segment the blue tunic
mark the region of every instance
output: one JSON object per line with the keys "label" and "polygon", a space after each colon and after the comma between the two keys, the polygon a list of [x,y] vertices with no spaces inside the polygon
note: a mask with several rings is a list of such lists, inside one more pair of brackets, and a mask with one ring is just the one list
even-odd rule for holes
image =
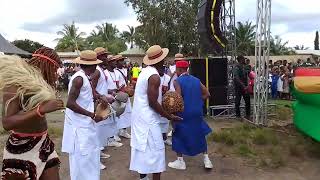
{"label": "blue tunic", "polygon": [[184,113],[177,114],[184,119],[180,122],[175,122],[173,126],[174,128],[172,140],[173,143],[172,148],[175,152],[190,156],[194,156],[207,151],[206,135],[208,135],[212,130],[205,121],[203,115],[203,104],[201,87],[200,80],[194,76],[188,75],[182,75],[176,80],[180,86],[182,95],[184,102]]}

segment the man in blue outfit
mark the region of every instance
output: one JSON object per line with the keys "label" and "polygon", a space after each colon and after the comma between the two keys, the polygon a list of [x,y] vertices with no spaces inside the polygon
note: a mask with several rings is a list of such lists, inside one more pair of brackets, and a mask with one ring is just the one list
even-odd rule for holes
{"label": "man in blue outfit", "polygon": [[182,170],[186,170],[186,165],[183,159],[183,155],[191,156],[195,156],[201,153],[205,154],[204,155],[204,164],[205,168],[209,169],[214,168],[208,156],[207,151],[207,146],[206,137],[212,130],[204,120],[203,109],[203,104],[205,99],[209,98],[210,94],[207,88],[201,83],[199,79],[191,75],[189,75],[187,70],[189,66],[188,61],[184,60],[176,62],[176,72],[178,76],[174,83],[175,91],[182,96],[184,101],[184,111],[178,114],[183,120],[179,122],[174,122],[173,126],[172,147],[173,151],[177,152],[177,161],[171,162],[167,165],[171,168]]}

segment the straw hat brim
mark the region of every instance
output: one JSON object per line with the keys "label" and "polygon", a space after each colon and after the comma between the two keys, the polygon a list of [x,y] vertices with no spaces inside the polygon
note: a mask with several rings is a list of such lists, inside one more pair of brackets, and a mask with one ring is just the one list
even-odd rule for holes
{"label": "straw hat brim", "polygon": [[94,61],[89,61],[81,60],[81,58],[79,57],[73,60],[73,62],[77,64],[88,65],[96,65],[102,63],[102,61],[98,59]]}
{"label": "straw hat brim", "polygon": [[176,61],[187,60],[185,58],[175,58],[174,61]]}
{"label": "straw hat brim", "polygon": [[157,58],[150,60],[147,54],[143,59],[143,63],[147,65],[152,65],[156,64],[160,62],[166,58],[169,52],[169,49],[167,48],[162,48],[163,53],[162,54],[162,55]]}

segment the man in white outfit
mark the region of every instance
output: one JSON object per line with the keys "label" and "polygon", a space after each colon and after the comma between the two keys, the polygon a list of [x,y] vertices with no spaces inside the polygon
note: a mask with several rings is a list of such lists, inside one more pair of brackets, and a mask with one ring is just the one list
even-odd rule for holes
{"label": "man in white outfit", "polygon": [[130,170],[138,172],[141,180],[148,180],[147,174],[153,174],[153,180],[160,180],[161,174],[166,169],[165,154],[165,148],[160,125],[160,120],[161,116],[171,120],[178,121],[182,119],[178,117],[165,112],[160,104],[162,91],[159,89],[161,81],[158,71],[163,68],[164,60],[168,54],[169,50],[166,48],[162,49],[158,44],[149,48],[142,62],[148,66],[141,72],[136,85],[132,114],[131,141],[131,153]]}
{"label": "man in white outfit", "polygon": [[[126,105],[125,112],[121,115],[117,121],[117,126],[119,130],[119,136],[122,137],[129,139],[131,138],[131,136],[127,130],[131,125],[131,114],[132,106],[130,98],[129,98]],[[119,87],[121,88],[120,91],[125,91],[125,89],[127,86],[127,70],[128,69],[124,68],[124,61],[126,58],[121,55],[117,55],[113,57],[115,59],[117,67],[116,67],[114,71],[119,74]]]}
{"label": "man in white outfit", "polygon": [[81,51],[80,57],[73,61],[76,63],[81,65],[81,70],[74,74],[71,79],[69,85],[67,107],[66,111],[62,144],[62,152],[65,152],[69,154],[70,175],[71,180],[100,180],[100,145],[97,136],[97,123],[104,119],[96,114],[95,115],[94,103],[95,99],[99,99],[100,102],[108,103],[105,96],[97,96],[93,87],[91,77],[94,73],[96,69],[96,65],[103,62],[97,59],[97,54],[93,51]]}
{"label": "man in white outfit", "polygon": [[[172,141],[168,138],[167,134],[169,130],[170,121],[167,119],[163,117],[161,117],[160,125],[163,136],[164,143],[169,146],[173,145],[172,144]],[[169,90],[169,86],[170,76],[164,73],[165,69],[165,67],[164,65],[160,72],[159,73],[161,82],[160,85],[159,89],[162,91],[162,96]],[[158,103],[162,103],[161,101]]]}
{"label": "man in white outfit", "polygon": [[[107,83],[108,93],[110,94],[114,94],[118,92],[121,88],[119,84],[120,78],[120,73],[115,71],[116,65],[116,60],[113,55],[112,57],[109,57],[107,63],[104,63],[105,67],[104,73],[107,79]],[[119,147],[123,146],[123,144],[119,142],[122,141],[118,135],[119,131],[118,127],[117,122],[119,118],[117,117],[116,116],[116,120],[112,123],[110,127],[110,131],[112,131],[112,137],[111,135],[108,139],[108,146],[113,147]]]}
{"label": "man in white outfit", "polygon": [[[105,120],[98,123],[97,124],[97,133],[101,148],[101,159],[106,159],[112,157],[108,154],[103,153],[102,150],[104,150],[107,145],[107,139],[112,136],[113,136],[115,132],[114,132],[113,128],[112,123],[116,123],[115,122],[114,116],[111,116]],[[111,98],[113,97],[112,95],[108,94],[107,78],[104,73],[103,64],[105,63],[100,63],[102,64],[97,65],[97,67],[94,78],[96,82],[96,90],[98,94]],[[107,61],[107,57],[109,53],[108,50],[102,47],[99,47],[94,50],[97,54],[97,58],[102,61],[105,62]],[[105,169],[106,168],[101,162],[101,169]]]}

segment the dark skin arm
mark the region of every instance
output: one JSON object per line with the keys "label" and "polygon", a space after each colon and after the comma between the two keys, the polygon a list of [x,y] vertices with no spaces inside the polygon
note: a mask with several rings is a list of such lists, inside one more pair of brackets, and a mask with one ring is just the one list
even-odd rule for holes
{"label": "dark skin arm", "polygon": [[204,100],[208,99],[211,95],[210,94],[209,90],[201,83],[202,98]]}
{"label": "dark skin arm", "polygon": [[[26,112],[22,111],[22,109],[20,106],[20,101],[18,98],[14,98],[9,104],[6,113],[5,112],[4,107],[3,105],[2,116],[2,124],[4,129],[8,131],[11,130],[23,129],[24,132],[38,132],[44,130],[46,130],[47,126],[46,125],[46,121],[37,114],[36,109],[31,110]],[[40,113],[43,115],[47,113],[55,111],[64,108],[63,101],[61,100],[50,100],[40,105]],[[3,99],[3,103],[4,105],[8,101],[15,96],[17,87],[9,87],[4,89]]]}
{"label": "dark skin arm", "polygon": [[80,93],[80,90],[83,84],[83,80],[82,77],[77,77],[73,80],[72,85],[67,102],[67,108],[68,108],[77,113],[80,114],[93,118],[94,117],[94,113],[92,112],[90,112],[85,109],[84,109],[76,103],[76,101]]}
{"label": "dark skin arm", "polygon": [[147,92],[149,104],[152,109],[153,109],[162,116],[170,120],[177,121],[181,120],[181,118],[172,115],[163,110],[162,106],[161,106],[158,101],[160,82],[161,82],[160,77],[156,75],[153,75],[149,78],[148,83],[148,87]]}
{"label": "dark skin arm", "polygon": [[30,123],[34,123],[35,119],[39,120],[39,118],[36,112],[36,110],[32,110],[27,112],[18,113],[21,111],[20,103],[18,98],[16,98],[10,102],[9,106],[8,104],[7,112],[5,114],[5,108],[4,104],[10,99],[14,97],[16,92],[16,88],[14,87],[9,87],[11,88],[6,88],[4,89],[3,100],[3,105],[2,124],[4,129],[8,131],[11,130],[17,129]]}

